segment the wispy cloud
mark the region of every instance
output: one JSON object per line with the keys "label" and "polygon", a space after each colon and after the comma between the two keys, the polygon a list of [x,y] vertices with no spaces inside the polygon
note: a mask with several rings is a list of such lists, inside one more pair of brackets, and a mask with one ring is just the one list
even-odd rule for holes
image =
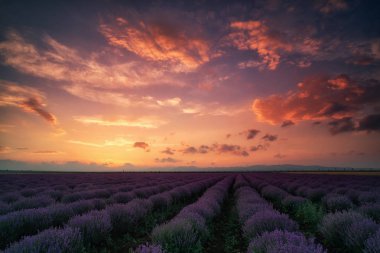
{"label": "wispy cloud", "polygon": [[134,142],[130,140],[123,137],[119,137],[114,139],[108,140],[103,141],[105,142],[99,143],[89,142],[85,141],[75,140],[69,140],[68,142],[70,143],[88,146],[93,147],[101,148],[104,147],[112,147],[112,146],[116,147],[120,147],[130,145],[134,143]]}
{"label": "wispy cloud", "polygon": [[34,88],[21,85],[0,80],[0,106],[12,106],[20,108],[25,111],[34,113],[40,116],[49,123],[53,125],[57,125],[57,119],[53,114],[46,110],[46,103],[45,105],[46,98],[42,92]]}
{"label": "wispy cloud", "polygon": [[312,55],[316,53],[320,46],[320,42],[317,40],[307,36],[299,37],[291,34],[287,34],[286,31],[276,31],[273,27],[269,27],[265,22],[258,20],[251,20],[249,21],[236,21],[231,23],[230,26],[232,30],[227,39],[227,43],[235,47],[240,50],[253,50],[257,52],[261,58],[261,62],[253,60],[239,63],[239,68],[243,68],[256,67],[260,69],[268,68],[270,70],[275,70],[280,63],[282,55],[296,52],[305,55]]}
{"label": "wispy cloud", "polygon": [[82,123],[87,124],[93,124],[102,126],[121,127],[129,127],[150,128],[157,128],[166,123],[165,121],[159,119],[149,118],[140,118],[133,120],[129,120],[124,118],[126,117],[119,116],[112,119],[105,119],[104,117],[100,116],[78,116],[73,118],[75,119],[75,120]]}
{"label": "wispy cloud", "polygon": [[147,60],[162,62],[166,63],[173,71],[180,72],[192,71],[202,64],[209,61],[210,57],[209,55],[210,47],[209,43],[202,38],[197,34],[181,26],[181,21],[168,20],[169,16],[162,16],[157,19],[143,20],[142,17],[137,17],[136,20],[126,20],[128,18],[118,17],[107,23],[103,21],[100,26],[100,31],[111,45],[124,48]]}

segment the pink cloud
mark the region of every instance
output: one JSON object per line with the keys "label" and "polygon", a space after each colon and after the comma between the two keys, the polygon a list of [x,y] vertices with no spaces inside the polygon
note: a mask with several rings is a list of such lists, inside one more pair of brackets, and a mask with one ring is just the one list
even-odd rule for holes
{"label": "pink cloud", "polygon": [[380,88],[379,81],[375,80],[369,80],[355,81],[345,75],[341,75],[333,78],[321,77],[308,79],[298,84],[296,89],[283,94],[275,94],[265,98],[259,98],[254,100],[252,108],[259,121],[266,122],[273,124],[280,124],[285,121],[317,120],[334,119],[339,119],[352,116],[368,107],[371,108],[380,101]]}
{"label": "pink cloud", "polygon": [[13,83],[2,81],[0,81],[0,106],[12,106],[20,108],[27,112],[31,112],[38,115],[48,122],[53,125],[57,125],[57,119],[53,114],[46,110],[46,105],[45,103],[46,99],[43,93],[38,90],[37,89]]}
{"label": "pink cloud", "polygon": [[112,21],[114,22],[106,23],[102,22],[100,26],[100,31],[105,37],[109,44],[126,49],[147,60],[163,62],[170,64],[173,70],[177,72],[183,72],[192,71],[202,64],[210,61],[210,46],[207,41],[193,33],[188,33],[189,29],[185,29],[178,24],[181,22],[171,23],[164,19],[158,20],[140,20],[136,22],[119,17]]}
{"label": "pink cloud", "polygon": [[[270,70],[275,70],[280,63],[282,55],[285,55],[294,52],[309,55],[316,54],[320,46],[320,42],[307,36],[300,37],[284,32],[277,31],[270,27],[263,21],[254,21],[235,21],[230,24],[232,31],[228,36],[227,43],[241,50],[252,50],[257,52],[261,59],[261,62],[257,61],[239,62],[239,68],[256,67],[260,69],[268,68]],[[309,65],[301,64],[301,68]]]}

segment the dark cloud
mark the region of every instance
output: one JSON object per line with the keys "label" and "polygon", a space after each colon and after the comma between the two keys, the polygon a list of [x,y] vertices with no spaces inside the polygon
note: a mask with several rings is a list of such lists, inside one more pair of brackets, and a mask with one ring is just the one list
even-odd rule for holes
{"label": "dark cloud", "polygon": [[250,150],[250,151],[255,152],[261,150],[266,150],[267,148],[267,146],[265,145],[259,144],[255,146],[252,146]]}
{"label": "dark cloud", "polygon": [[245,138],[249,139],[247,140],[255,138],[256,136],[260,131],[261,130],[253,129],[249,129],[247,132],[247,137]]}
{"label": "dark cloud", "polygon": [[180,151],[184,154],[206,154],[212,152],[220,154],[223,153],[229,153],[234,155],[243,156],[249,156],[249,153],[242,147],[238,145],[226,144],[214,144],[210,146],[208,145],[200,145],[198,148],[193,146],[186,147],[186,148]]}
{"label": "dark cloud", "polygon": [[140,148],[146,150],[148,153],[149,149],[149,144],[148,144],[144,142],[135,142],[133,146],[133,147],[138,148]]}
{"label": "dark cloud", "polygon": [[175,154],[175,150],[168,147],[164,150],[160,152],[168,155],[174,155]]}
{"label": "dark cloud", "polygon": [[201,145],[197,148],[193,146],[190,146],[182,150],[182,153],[187,154],[204,154],[208,153],[208,152],[213,150],[213,147],[205,145]]}
{"label": "dark cloud", "polygon": [[168,157],[164,158],[157,158],[156,157],[155,162],[160,163],[175,163],[179,162],[179,160],[171,158],[172,157]]}
{"label": "dark cloud", "polygon": [[219,153],[228,153],[240,156],[249,156],[249,153],[240,146],[239,145],[221,144],[220,145],[216,145],[216,151]]}
{"label": "dark cloud", "polygon": [[344,118],[331,121],[328,124],[329,130],[331,134],[335,135],[341,133],[355,131],[355,124],[352,118],[353,117],[344,117]]}
{"label": "dark cloud", "polygon": [[262,139],[268,141],[272,142],[277,140],[278,138],[278,136],[277,135],[267,134],[266,135],[262,137]]}
{"label": "dark cloud", "polygon": [[192,146],[191,146],[189,147],[188,147],[182,150],[183,153],[186,154],[193,154],[198,153],[198,152],[197,148],[196,148]]}
{"label": "dark cloud", "polygon": [[281,127],[284,127],[282,128],[287,127],[294,125],[296,124],[292,121],[290,120],[286,120],[282,122]]}
{"label": "dark cloud", "polygon": [[371,114],[373,115],[368,115],[361,119],[357,120],[355,120],[351,117],[347,117],[329,122],[328,125],[330,133],[334,135],[346,132],[363,131],[371,132],[374,131],[379,131],[380,129],[380,114]]}
{"label": "dark cloud", "polygon": [[35,98],[30,98],[22,103],[21,102],[21,106],[25,108],[35,112],[46,120],[52,124],[56,124],[56,120],[55,116],[44,109],[42,103],[38,100]]}
{"label": "dark cloud", "polygon": [[361,131],[369,131],[367,132],[374,131],[380,131],[380,114],[371,114],[373,115],[369,115],[360,120],[359,123],[358,130]]}

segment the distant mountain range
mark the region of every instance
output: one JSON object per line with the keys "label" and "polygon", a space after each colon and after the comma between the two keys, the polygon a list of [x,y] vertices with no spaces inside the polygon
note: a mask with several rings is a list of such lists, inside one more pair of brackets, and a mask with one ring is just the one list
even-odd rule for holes
{"label": "distant mountain range", "polygon": [[122,166],[112,167],[106,164],[88,163],[88,164],[75,161],[60,163],[48,162],[34,163],[24,162],[12,160],[0,160],[0,171],[7,172],[23,171],[66,172],[138,172],[142,171],[159,172],[184,172],[188,171],[197,172],[221,172],[232,171],[237,172],[260,171],[380,171],[380,168],[360,168],[338,167],[330,167],[315,165],[294,165],[290,164],[270,165],[254,165],[248,166],[226,167],[205,167],[185,166],[151,167],[140,167],[130,164],[126,164]]}

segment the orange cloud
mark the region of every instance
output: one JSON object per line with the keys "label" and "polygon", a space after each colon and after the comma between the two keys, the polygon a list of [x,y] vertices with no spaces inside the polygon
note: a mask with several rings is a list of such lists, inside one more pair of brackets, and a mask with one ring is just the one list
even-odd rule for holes
{"label": "orange cloud", "polygon": [[167,23],[163,20],[150,22],[142,20],[134,23],[118,16],[113,23],[108,24],[102,23],[100,26],[100,31],[106,38],[108,42],[112,45],[124,48],[147,60],[165,62],[171,64],[174,71],[179,72],[185,72],[194,70],[200,65],[210,60],[209,54],[210,48],[209,44],[203,39],[192,34],[188,34],[182,27]]}
{"label": "orange cloud", "polygon": [[16,84],[4,81],[0,81],[0,106],[14,106],[23,109],[24,111],[31,112],[35,113],[40,116],[51,124],[56,126],[57,122],[56,117],[45,109],[46,106],[44,102],[46,100],[43,93],[34,88],[23,86]]}
{"label": "orange cloud", "polygon": [[261,58],[263,62],[255,61],[242,62],[238,64],[239,68],[256,67],[263,69],[266,67],[271,70],[275,70],[280,62],[282,54],[293,52],[297,52],[305,54],[315,54],[319,47],[320,43],[317,41],[306,36],[301,37],[297,37],[293,35],[289,35],[284,32],[275,31],[269,27],[262,21],[235,21],[230,24],[230,26],[233,30],[228,36],[229,43],[240,50],[253,50],[257,52]]}
{"label": "orange cloud", "polygon": [[266,122],[273,124],[279,124],[286,121],[314,120],[337,119],[341,119],[345,117],[350,117],[359,112],[366,109],[371,110],[380,100],[380,84],[378,80],[355,81],[344,75],[341,75],[334,78],[315,78],[306,80],[298,85],[296,90],[292,90],[284,94],[277,94],[264,98],[254,100],[252,108],[259,121]]}
{"label": "orange cloud", "polygon": [[111,56],[108,64],[103,64],[98,59],[101,53],[93,53],[91,57],[82,57],[79,52],[67,46],[62,44],[50,37],[46,36],[42,39],[44,49],[39,48],[24,39],[20,34],[15,31],[11,31],[6,34],[6,40],[0,42],[0,55],[3,64],[7,65],[21,72],[34,76],[56,81],[60,81],[59,85],[63,89],[73,95],[86,100],[107,104],[119,105],[127,107],[132,106],[160,107],[162,102],[165,106],[180,102],[177,97],[176,100],[156,100],[152,97],[148,98],[140,97],[133,94],[122,92],[121,88],[132,88],[144,86],[148,86],[164,83],[168,85],[183,86],[183,82],[177,78],[175,79],[168,75],[165,69],[161,67],[148,62],[140,63],[142,62],[127,60],[120,62],[113,61]]}

